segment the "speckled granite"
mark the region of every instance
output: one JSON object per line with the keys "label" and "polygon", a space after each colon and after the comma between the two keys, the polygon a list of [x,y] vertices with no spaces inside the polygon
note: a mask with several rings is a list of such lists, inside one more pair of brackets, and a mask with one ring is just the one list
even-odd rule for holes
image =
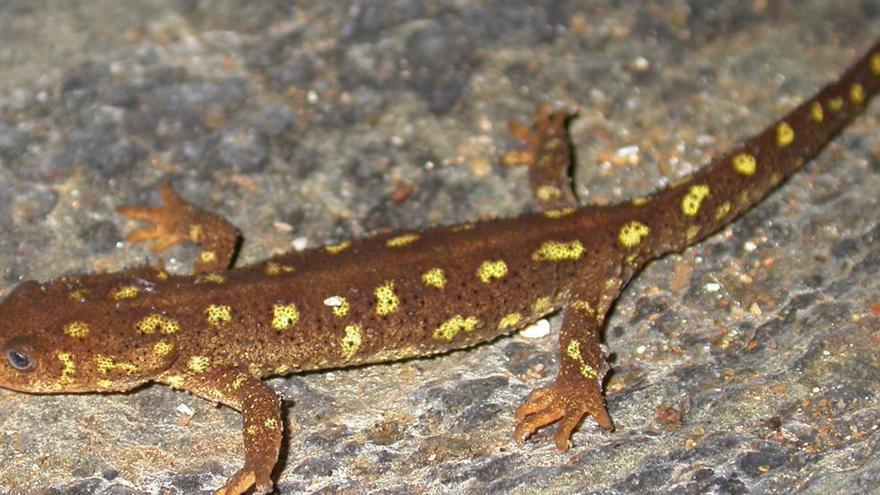
{"label": "speckled granite", "polygon": [[[45,279],[72,272],[113,270],[150,259],[145,248],[121,244],[128,225],[112,212],[115,204],[156,200],[152,187],[161,178],[171,178],[186,197],[227,216],[245,232],[244,264],[300,244],[315,245],[385,229],[513,215],[531,208],[524,170],[501,169],[497,156],[512,145],[503,122],[528,116],[540,99],[580,106],[571,131],[578,150],[577,183],[581,201],[609,202],[635,196],[675,180],[772,120],[835,75],[880,33],[880,5],[864,1],[698,2],[455,1],[379,0],[309,2],[310,8],[279,1],[77,2],[0,1],[0,279],[7,290],[23,279]],[[615,356],[607,403],[618,429],[608,435],[587,422],[574,437],[575,449],[559,455],[545,432],[520,447],[512,443],[513,411],[528,392],[553,377],[553,338],[508,337],[486,346],[433,359],[290,377],[269,382],[284,399],[287,436],[276,478],[280,493],[787,493],[864,493],[880,491],[880,281],[880,104],[876,103],[846,133],[764,204],[704,244],[655,263],[630,284],[611,315],[605,340]],[[207,494],[240,466],[239,415],[160,386],[128,394],[36,397],[0,391],[0,494]],[[165,258],[171,269],[186,270],[194,250],[180,247]],[[181,403],[196,411],[191,419],[175,411]]]}

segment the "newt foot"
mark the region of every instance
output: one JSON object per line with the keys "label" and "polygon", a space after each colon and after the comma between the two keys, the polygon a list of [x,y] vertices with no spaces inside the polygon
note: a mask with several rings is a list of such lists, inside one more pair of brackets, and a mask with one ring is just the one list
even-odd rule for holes
{"label": "newt foot", "polygon": [[243,468],[230,478],[224,486],[214,492],[214,495],[240,495],[246,492],[249,488],[254,487],[254,489],[251,493],[255,495],[264,495],[272,492],[273,488],[273,484],[269,477],[268,473],[264,476],[260,476],[261,480],[257,481],[257,476],[253,470]]}
{"label": "newt foot", "polygon": [[566,451],[571,447],[571,436],[586,415],[591,415],[600,427],[608,431],[613,430],[613,423],[603,404],[600,385],[596,380],[586,383],[582,380],[567,380],[559,378],[550,385],[533,391],[526,401],[517,409],[516,418],[520,421],[515,430],[514,435],[516,442],[520,444],[540,429],[553,423],[560,422],[554,438],[557,450]]}
{"label": "newt foot", "polygon": [[117,206],[117,212],[127,218],[146,221],[152,224],[151,226],[139,228],[128,234],[127,241],[133,243],[148,241],[154,241],[152,251],[157,254],[182,241],[190,240],[189,228],[192,222],[195,208],[184,201],[172,188],[168,182],[162,182],[159,187],[159,191],[164,204],[160,207],[148,207],[129,205]]}

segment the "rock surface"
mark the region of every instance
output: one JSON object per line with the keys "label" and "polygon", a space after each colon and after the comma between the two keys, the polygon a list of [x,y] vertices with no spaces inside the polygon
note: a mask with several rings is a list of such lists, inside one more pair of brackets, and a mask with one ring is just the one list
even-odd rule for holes
{"label": "rock surface", "polygon": [[[864,1],[672,2],[333,0],[292,7],[292,2],[233,0],[57,3],[13,0],[0,3],[0,279],[7,292],[23,279],[46,279],[69,273],[113,270],[149,260],[147,247],[121,243],[131,225],[114,215],[113,205],[156,200],[155,182],[171,178],[184,196],[231,219],[246,235],[241,264],[300,245],[313,246],[383,230],[515,215],[531,208],[524,170],[501,168],[497,157],[514,144],[503,125],[508,118],[528,118],[538,100],[579,105],[579,115],[570,128],[578,151],[577,190],[582,202],[619,202],[673,182],[776,118],[836,75],[879,35],[880,7]],[[515,335],[472,350],[430,359],[274,379],[269,383],[284,399],[287,436],[276,478],[279,493],[784,493],[866,493],[880,490],[880,132],[880,104],[875,103],[841,137],[763,204],[703,244],[655,263],[631,283],[615,307],[605,335],[616,369],[608,384],[608,406],[618,428],[610,435],[585,422],[568,453],[557,453],[547,431],[519,447],[512,442],[513,411],[529,391],[553,378],[554,334],[537,340]],[[0,391],[0,494],[208,494],[241,466],[239,415],[187,395],[154,385],[122,395],[32,396]],[[164,258],[170,268],[185,272],[194,251],[182,246]],[[183,403],[196,412],[191,419],[175,411]]]}

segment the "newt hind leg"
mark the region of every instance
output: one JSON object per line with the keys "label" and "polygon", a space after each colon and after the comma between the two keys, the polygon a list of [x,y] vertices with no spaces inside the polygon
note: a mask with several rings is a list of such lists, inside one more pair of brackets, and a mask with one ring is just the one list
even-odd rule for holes
{"label": "newt hind leg", "polygon": [[168,182],[160,182],[159,192],[164,204],[160,207],[150,207],[127,205],[117,207],[117,212],[127,218],[149,222],[153,225],[136,229],[128,234],[127,241],[134,243],[148,241],[153,241],[152,251],[158,254],[180,242],[188,241],[199,245],[202,249],[193,267],[193,274],[199,274],[227,269],[232,266],[240,239],[238,231],[233,225],[221,217],[196,207],[179,196]]}
{"label": "newt hind leg", "polygon": [[572,189],[571,167],[573,154],[566,127],[569,119],[573,116],[573,111],[553,109],[544,104],[539,104],[531,127],[518,121],[512,120],[508,122],[509,130],[514,137],[525,145],[525,150],[507,152],[502,159],[505,165],[528,165],[530,186],[539,206],[543,211],[561,210],[577,207],[577,201]]}
{"label": "newt hind leg", "polygon": [[550,385],[535,390],[517,411],[516,416],[519,422],[514,434],[515,440],[520,443],[540,429],[559,422],[555,437],[556,447],[562,452],[571,447],[571,435],[586,416],[592,417],[600,427],[606,430],[613,430],[613,424],[604,404],[602,388],[604,377],[610,369],[600,338],[605,313],[613,297],[608,294],[595,298],[585,297],[583,293],[573,292],[563,311],[563,325],[560,333],[558,355],[559,373]]}

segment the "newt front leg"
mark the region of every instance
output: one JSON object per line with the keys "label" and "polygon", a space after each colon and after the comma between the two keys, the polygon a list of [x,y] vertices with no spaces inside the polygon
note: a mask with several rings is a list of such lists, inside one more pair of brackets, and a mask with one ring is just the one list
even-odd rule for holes
{"label": "newt front leg", "polygon": [[243,439],[245,451],[245,465],[222,486],[214,495],[239,495],[255,486],[255,494],[269,493],[272,489],[271,473],[278,460],[282,431],[280,412],[280,400],[272,390],[247,372],[233,369],[214,371],[199,375],[188,374],[188,378],[182,379],[179,373],[169,372],[160,377],[158,381],[175,387],[182,388],[198,396],[227,406],[241,413],[243,418]]}
{"label": "newt front leg", "polygon": [[199,245],[202,249],[193,267],[193,274],[199,274],[227,269],[232,266],[238,245],[239,237],[237,229],[230,223],[221,217],[197,207],[186,201],[177,194],[168,182],[160,182],[159,191],[164,203],[162,207],[150,207],[127,205],[117,207],[117,212],[128,218],[150,222],[151,226],[137,229],[128,234],[127,241],[133,243],[148,241],[154,241],[152,251],[158,254],[180,242],[189,241]]}

